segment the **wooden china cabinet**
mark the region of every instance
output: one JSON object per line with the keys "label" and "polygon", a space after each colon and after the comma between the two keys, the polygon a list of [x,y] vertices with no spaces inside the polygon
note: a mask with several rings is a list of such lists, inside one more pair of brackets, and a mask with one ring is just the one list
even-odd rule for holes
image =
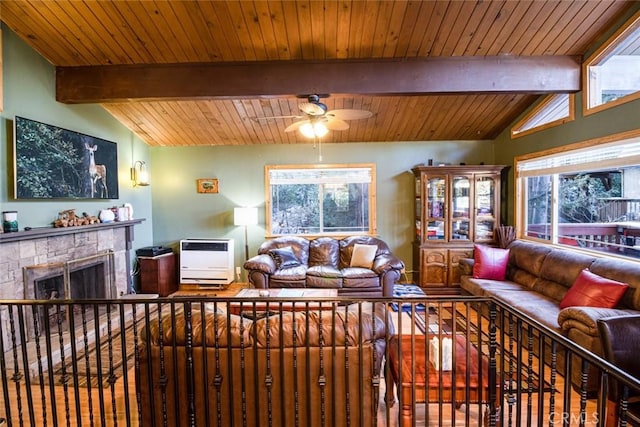
{"label": "wooden china cabinet", "polygon": [[432,290],[445,292],[459,288],[458,260],[472,256],[474,243],[494,244],[493,230],[500,225],[500,201],[502,174],[506,167],[498,165],[477,165],[475,166],[423,166],[412,168],[415,178],[415,239],[413,247],[413,264],[418,276],[417,283],[422,287]]}

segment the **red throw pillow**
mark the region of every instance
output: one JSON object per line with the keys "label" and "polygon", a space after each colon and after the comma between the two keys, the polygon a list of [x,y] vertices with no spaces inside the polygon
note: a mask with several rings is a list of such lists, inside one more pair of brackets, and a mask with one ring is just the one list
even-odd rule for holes
{"label": "red throw pillow", "polygon": [[506,275],[506,271],[509,255],[509,249],[496,248],[484,245],[474,245],[474,256],[473,277],[481,279],[504,280]]}
{"label": "red throw pillow", "polygon": [[564,308],[574,306],[584,306],[608,308],[614,308],[621,299],[629,285],[624,283],[602,277],[591,272],[585,268],[578,276],[560,303],[560,308]]}

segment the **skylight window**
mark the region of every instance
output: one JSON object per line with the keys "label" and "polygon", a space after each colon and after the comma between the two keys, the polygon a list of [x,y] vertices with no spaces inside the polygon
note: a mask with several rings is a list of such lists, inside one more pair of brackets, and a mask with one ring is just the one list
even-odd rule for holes
{"label": "skylight window", "polygon": [[574,119],[574,95],[566,94],[549,95],[537,106],[516,123],[511,130],[511,137],[516,138],[522,136],[544,129],[565,123]]}
{"label": "skylight window", "polygon": [[587,87],[584,91],[585,101],[585,114],[589,114],[609,107],[640,98],[640,11],[630,20],[585,62],[583,69],[584,77]]}

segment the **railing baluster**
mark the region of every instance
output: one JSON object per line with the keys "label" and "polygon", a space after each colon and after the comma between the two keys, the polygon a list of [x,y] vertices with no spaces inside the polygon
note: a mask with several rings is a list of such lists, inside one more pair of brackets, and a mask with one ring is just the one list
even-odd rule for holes
{"label": "railing baluster", "polygon": [[300,400],[298,384],[299,379],[298,370],[298,331],[297,318],[294,314],[292,324],[292,341],[293,339],[292,348],[293,379],[294,411],[294,427],[299,427],[300,423]]}
{"label": "railing baluster", "polygon": [[[325,413],[326,409],[325,394],[326,378],[324,368],[324,344],[322,310],[318,310],[318,326],[319,365],[318,378],[317,382],[320,392],[320,420],[321,418],[320,426],[326,426],[326,415]],[[345,395],[348,396],[348,380],[345,383]],[[345,353],[345,367],[348,363],[348,358]],[[307,314],[309,309],[307,305]],[[346,333],[346,327],[345,329],[345,335]]]}
{"label": "railing baluster", "polygon": [[489,392],[489,427],[495,427],[497,415],[496,406],[497,393],[496,392],[497,373],[496,352],[497,348],[496,343],[497,323],[496,325],[497,308],[495,303],[491,302],[489,305],[489,368],[488,376]]}
{"label": "railing baluster", "polygon": [[[38,376],[39,380],[40,398],[42,405],[42,422],[43,426],[47,426],[47,409],[48,405],[46,403],[45,387],[44,374],[42,366],[42,356],[40,340],[41,332],[41,327],[39,322],[39,318],[36,306],[31,306],[31,314],[33,321],[33,327],[35,338],[35,345]],[[55,404],[50,406],[55,408]]]}
{"label": "railing baluster", "polygon": [[[216,404],[215,408],[217,421],[217,426],[222,426],[222,390],[223,378],[221,374],[220,351],[219,339],[217,331],[219,330],[219,317],[215,314],[213,323],[214,331],[213,335],[214,337],[214,354],[215,370],[214,377],[212,381],[212,386],[215,387],[216,393]],[[243,334],[241,334],[240,343],[241,349],[243,345]],[[233,397],[231,396],[229,400],[233,403]],[[216,302],[215,311],[217,314],[217,304]]]}

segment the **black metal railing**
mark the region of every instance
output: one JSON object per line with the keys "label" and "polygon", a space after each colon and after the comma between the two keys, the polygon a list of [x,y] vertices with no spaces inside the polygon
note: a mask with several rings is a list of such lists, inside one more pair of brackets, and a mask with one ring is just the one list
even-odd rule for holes
{"label": "black metal railing", "polygon": [[[80,301],[0,301],[1,338],[0,342],[1,418],[9,425],[36,425],[280,426],[545,425],[605,425],[605,419],[613,415],[607,402],[609,382],[616,381],[630,391],[640,391],[640,382],[553,331],[494,299],[473,297],[380,298],[366,301],[350,298],[317,299],[312,301],[297,298],[245,300],[201,297],[149,299],[141,298]],[[619,423],[625,425],[628,392],[621,394]]]}

